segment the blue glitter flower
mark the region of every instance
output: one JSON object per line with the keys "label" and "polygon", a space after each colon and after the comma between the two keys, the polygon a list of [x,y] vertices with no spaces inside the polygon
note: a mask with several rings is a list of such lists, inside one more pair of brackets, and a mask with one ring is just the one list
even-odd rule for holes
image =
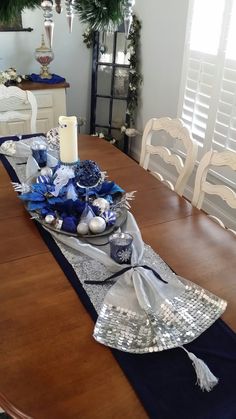
{"label": "blue glitter flower", "polygon": [[101,172],[98,166],[95,161],[89,160],[83,160],[85,161],[81,161],[75,171],[75,177],[76,181],[79,185],[80,186],[87,188],[92,187],[98,183],[101,179]]}
{"label": "blue glitter flower", "polygon": [[52,185],[42,183],[36,184],[38,183],[31,185],[31,191],[20,195],[19,198],[24,201],[27,201],[27,206],[28,210],[32,211],[44,208],[48,206],[48,205],[52,205],[58,202],[63,202],[63,198],[59,196],[60,197],[55,197],[50,193],[54,190],[54,186]]}

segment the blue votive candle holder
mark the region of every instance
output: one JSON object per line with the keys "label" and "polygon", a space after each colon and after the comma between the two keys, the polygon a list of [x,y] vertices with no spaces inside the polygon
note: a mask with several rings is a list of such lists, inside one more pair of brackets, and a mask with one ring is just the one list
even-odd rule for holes
{"label": "blue votive candle holder", "polygon": [[33,158],[36,160],[40,168],[45,167],[47,164],[47,147],[45,144],[39,143],[34,143],[33,145],[32,143],[31,149]]}
{"label": "blue votive candle holder", "polygon": [[133,236],[128,233],[115,233],[109,237],[110,249],[110,255],[112,259],[116,262],[120,264],[130,264],[131,262]]}

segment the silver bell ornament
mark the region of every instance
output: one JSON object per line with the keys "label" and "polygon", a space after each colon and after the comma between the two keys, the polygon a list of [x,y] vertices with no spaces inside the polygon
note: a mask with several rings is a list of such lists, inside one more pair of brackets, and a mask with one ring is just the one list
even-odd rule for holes
{"label": "silver bell ornament", "polygon": [[93,218],[92,218],[89,223],[89,227],[90,231],[94,234],[98,234],[104,232],[106,228],[106,223],[104,219],[104,218],[97,216]]}

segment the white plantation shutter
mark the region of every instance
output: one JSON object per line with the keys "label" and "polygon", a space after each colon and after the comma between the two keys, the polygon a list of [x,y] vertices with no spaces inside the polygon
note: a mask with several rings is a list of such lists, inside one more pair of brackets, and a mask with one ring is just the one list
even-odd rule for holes
{"label": "white plantation shutter", "polygon": [[214,131],[212,140],[213,144],[213,148],[220,151],[226,148],[230,150],[236,151],[236,62],[234,61],[226,60],[222,79],[220,92],[216,116]]}
{"label": "white plantation shutter", "polygon": [[187,73],[185,82],[184,101],[183,101],[181,117],[186,124],[190,129],[194,138],[198,141],[200,146],[203,146],[205,138],[207,127],[211,99],[213,91],[215,74],[216,74],[216,58],[207,54],[195,51],[190,51],[189,55]]}
{"label": "white plantation shutter", "polygon": [[221,151],[225,149],[236,151],[236,0],[192,0],[190,11],[190,18],[187,50],[184,58],[182,84],[180,94],[179,115],[190,129],[194,138],[198,141],[200,148],[200,157],[211,148]]}

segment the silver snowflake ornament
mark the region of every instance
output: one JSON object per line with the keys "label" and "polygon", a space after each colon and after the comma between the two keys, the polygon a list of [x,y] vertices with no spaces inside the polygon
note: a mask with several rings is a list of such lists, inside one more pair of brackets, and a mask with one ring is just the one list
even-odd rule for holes
{"label": "silver snowflake ornament", "polygon": [[126,249],[119,251],[117,254],[117,255],[121,261],[122,262],[128,262],[130,260],[131,256],[131,251],[132,253],[131,249]]}

